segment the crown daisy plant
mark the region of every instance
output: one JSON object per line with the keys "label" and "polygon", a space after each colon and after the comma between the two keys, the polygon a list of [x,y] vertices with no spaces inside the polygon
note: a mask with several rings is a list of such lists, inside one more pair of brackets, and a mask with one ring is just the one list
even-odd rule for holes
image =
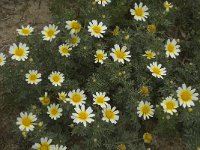
{"label": "crown daisy plant", "polygon": [[67,44],[63,44],[59,46],[59,51],[61,55],[62,56],[69,57],[70,55],[70,51],[73,49]]}
{"label": "crown daisy plant", "polygon": [[178,101],[171,96],[167,97],[166,99],[162,101],[161,106],[163,107],[164,111],[165,112],[171,114],[172,116],[174,112],[175,114],[177,111],[178,105]]}
{"label": "crown daisy plant", "polygon": [[95,56],[94,54],[95,58],[95,63],[98,63],[103,64],[104,63],[104,59],[105,60],[108,58],[106,53],[102,50],[97,50]]}
{"label": "crown daisy plant", "polygon": [[70,39],[67,41],[66,41],[69,45],[70,47],[74,47],[78,46],[78,45],[80,42],[80,37],[76,35],[72,34]]}
{"label": "crown daisy plant", "polygon": [[103,6],[105,6],[110,3],[111,3],[111,0],[96,0],[94,1]]}
{"label": "crown daisy plant", "polygon": [[148,8],[145,4],[144,7],[142,2],[140,2],[139,5],[136,3],[135,4],[134,9],[130,9],[131,16],[132,15],[133,15],[135,20],[140,21],[146,21],[146,17],[147,19],[149,14],[147,11],[148,11]]}
{"label": "crown daisy plant", "polygon": [[6,56],[2,53],[0,53],[0,66],[6,65],[5,64],[6,60]]}
{"label": "crown daisy plant", "polygon": [[29,25],[28,24],[25,28],[22,24],[21,29],[17,29],[18,34],[22,36],[27,36],[31,35],[34,30],[34,28]]}
{"label": "crown daisy plant", "polygon": [[187,87],[186,84],[182,84],[182,87],[178,87],[177,92],[176,90],[177,94],[177,95],[180,106],[183,106],[184,108],[188,107],[195,106],[194,100],[195,101],[199,100],[198,99],[199,94],[195,92],[196,90],[197,89],[192,89],[192,87],[191,86]]}
{"label": "crown daisy plant", "polygon": [[119,111],[115,109],[117,108],[115,107],[111,107],[110,103],[109,105],[108,103],[105,108],[104,106],[102,112],[103,113],[103,117],[102,120],[108,122],[112,122],[110,123],[116,124],[119,119]]}
{"label": "crown daisy plant", "polygon": [[14,44],[10,46],[9,51],[9,52],[12,56],[11,58],[14,60],[20,61],[24,61],[28,58],[29,50],[28,52],[29,48],[26,44],[20,43],[19,43],[18,47],[14,42]]}
{"label": "crown daisy plant", "polygon": [[48,78],[52,84],[52,85],[57,86],[61,86],[61,85],[64,81],[65,77],[64,79],[64,74],[60,72],[56,71],[53,71],[49,76]]}
{"label": "crown daisy plant", "polygon": [[82,124],[86,127],[87,122],[90,123],[94,121],[93,116],[94,118],[95,114],[93,114],[93,111],[91,107],[88,107],[86,110],[85,105],[80,105],[82,106],[77,106],[74,108],[75,112],[76,113],[72,113],[71,119],[72,118],[74,123],[78,124],[80,123],[84,123]]}
{"label": "crown daisy plant", "polygon": [[71,20],[73,21],[66,21],[66,24],[65,29],[66,27],[69,31],[70,29],[70,34],[78,34],[76,33],[80,32],[81,28],[81,24],[76,20]]}
{"label": "crown daisy plant", "polygon": [[39,150],[53,150],[51,148],[52,144],[51,146],[52,140],[52,139],[47,138],[49,137],[45,137],[40,139],[40,143],[34,143],[36,144],[32,145],[32,149]]}
{"label": "crown daisy plant", "polygon": [[153,105],[151,105],[151,103],[147,101],[141,101],[138,106],[137,109],[138,110],[137,113],[139,117],[143,117],[144,120],[149,119],[151,117],[153,117],[154,113]]}
{"label": "crown daisy plant", "polygon": [[144,56],[148,59],[152,59],[155,58],[156,54],[156,53],[150,50],[145,51],[145,54],[142,56]]}
{"label": "crown daisy plant", "polygon": [[170,12],[169,11],[172,7],[173,9],[173,5],[167,1],[165,1],[164,4],[163,4],[166,10],[166,12]]}
{"label": "crown daisy plant", "polygon": [[42,105],[46,106],[50,104],[50,97],[49,99],[48,94],[49,93],[45,92],[45,95],[41,97],[39,97],[39,99],[42,104]]}
{"label": "crown daisy plant", "polygon": [[91,36],[93,36],[97,38],[103,38],[103,34],[104,34],[107,28],[103,23],[103,22],[98,23],[98,21],[96,20],[91,20],[93,21],[89,22],[88,28],[88,32],[90,32]]}
{"label": "crown daisy plant", "polygon": [[93,99],[94,103],[92,104],[96,104],[102,107],[103,108],[107,106],[105,105],[109,105],[108,104],[107,102],[111,99],[108,97],[107,97],[105,92],[96,92],[96,94],[93,94]]}
{"label": "crown daisy plant", "polygon": [[85,104],[86,96],[87,95],[85,95],[83,90],[77,89],[78,90],[73,90],[68,93],[68,96],[67,101],[71,102],[69,103],[72,104],[74,106],[81,105]]}
{"label": "crown daisy plant", "polygon": [[37,119],[36,115],[31,114],[33,113],[21,112],[20,115],[21,116],[17,118],[17,120],[16,124],[19,125],[19,129],[22,131],[28,131],[26,132],[30,131],[33,131],[35,127],[34,124],[35,126],[35,122]]}
{"label": "crown daisy plant", "polygon": [[50,42],[57,37],[55,36],[61,31],[57,29],[59,28],[53,24],[49,24],[49,26],[45,26],[41,32],[43,36],[43,40],[47,41],[51,41]]}
{"label": "crown daisy plant", "polygon": [[54,104],[49,104],[51,105],[47,106],[47,110],[48,108],[47,114],[49,114],[49,117],[54,120],[56,120],[62,116],[62,110],[63,112],[62,108],[58,107],[61,105],[57,104],[57,106],[54,102]]}
{"label": "crown daisy plant", "polygon": [[148,66],[147,67],[150,71],[151,73],[152,71],[152,75],[155,77],[163,79],[163,76],[166,75],[166,68],[162,68],[161,69],[162,65],[157,63],[158,62],[154,62],[152,63]]}
{"label": "crown daisy plant", "polygon": [[58,95],[59,96],[58,100],[60,100],[64,102],[65,104],[67,100],[67,93],[63,92],[59,92]]}
{"label": "crown daisy plant", "polygon": [[124,61],[128,61],[129,63],[130,59],[131,55],[130,56],[130,51],[126,51],[127,49],[126,45],[125,47],[124,45],[121,49],[120,47],[117,43],[116,45],[115,43],[114,48],[110,49],[112,50],[112,54],[111,52],[110,55],[113,59],[113,60],[123,64],[126,62]]}
{"label": "crown daisy plant", "polygon": [[175,39],[174,38],[171,42],[170,39],[168,39],[166,44],[165,47],[166,55],[167,57],[176,58],[176,56],[178,56],[180,52],[180,45],[177,45],[177,43]]}
{"label": "crown daisy plant", "polygon": [[36,70],[29,70],[29,73],[25,74],[26,80],[28,84],[35,84],[35,85],[42,81],[41,77],[41,73],[37,73],[39,72]]}

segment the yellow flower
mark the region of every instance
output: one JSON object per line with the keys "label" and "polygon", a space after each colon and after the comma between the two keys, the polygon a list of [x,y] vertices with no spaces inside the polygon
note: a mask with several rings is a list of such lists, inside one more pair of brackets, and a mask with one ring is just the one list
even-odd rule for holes
{"label": "yellow flower", "polygon": [[72,49],[69,45],[65,44],[63,44],[59,46],[59,51],[61,55],[61,56],[65,56],[66,57],[70,56],[70,52]]}
{"label": "yellow flower", "polygon": [[152,50],[149,50],[145,51],[145,54],[143,56],[147,57],[147,59],[151,59],[155,58],[156,54],[157,53],[150,51]]}
{"label": "yellow flower", "polygon": [[18,46],[14,43],[11,47],[10,45],[9,52],[9,53],[13,55],[11,58],[18,61],[24,61],[28,58],[29,50],[28,52],[29,48],[29,47],[26,46],[26,44],[19,43],[19,46]]}
{"label": "yellow flower", "polygon": [[66,27],[68,30],[72,30],[70,32],[70,34],[72,34],[80,32],[81,28],[81,24],[76,20],[71,20],[73,21],[66,21],[66,25],[67,23]]}
{"label": "yellow flower", "polygon": [[96,104],[102,107],[103,108],[107,106],[105,105],[109,105],[108,104],[107,102],[111,99],[108,97],[107,97],[105,92],[96,92],[96,94],[93,94],[93,99],[94,103],[92,104]]}
{"label": "yellow flower", "polygon": [[43,35],[43,40],[50,41],[51,42],[55,37],[56,39],[56,35],[61,31],[56,29],[59,28],[53,24],[54,25],[49,24],[51,25],[47,26],[44,27],[42,32],[41,32]]}
{"label": "yellow flower", "polygon": [[99,63],[98,62],[101,64],[103,64],[104,60],[106,60],[108,58],[106,53],[102,50],[97,50],[95,56],[94,54],[95,58],[95,63]]}
{"label": "yellow flower", "polygon": [[112,32],[113,35],[115,36],[119,35],[120,29],[117,25],[114,30]]}
{"label": "yellow flower", "polygon": [[164,112],[169,113],[172,115],[174,115],[172,114],[177,112],[176,108],[178,107],[178,101],[177,103],[176,99],[172,98],[172,96],[167,97],[164,101],[163,99],[163,102],[161,104],[162,108],[163,106]]}
{"label": "yellow flower", "polygon": [[169,12],[169,9],[173,7],[173,5],[167,1],[165,1],[164,4],[164,6],[166,10],[166,12]]}
{"label": "yellow flower", "polygon": [[46,91],[44,96],[39,98],[39,99],[43,106],[44,105],[49,105],[50,103],[50,97],[49,99],[48,95]]}
{"label": "yellow flower", "polygon": [[145,101],[146,102],[141,101],[138,106],[137,109],[138,110],[137,113],[139,117],[143,117],[144,120],[149,119],[151,117],[153,117],[154,113],[153,105],[150,104],[152,103]]}
{"label": "yellow flower", "polygon": [[147,26],[147,31],[151,33],[155,33],[156,31],[156,25],[155,24],[151,24]]}
{"label": "yellow flower", "polygon": [[41,81],[42,81],[41,77],[41,73],[37,73],[39,72],[36,70],[29,70],[29,73],[25,74],[26,80],[28,83],[29,84],[37,84]]}
{"label": "yellow flower", "polygon": [[112,108],[110,104],[107,104],[106,107],[104,107],[102,111],[103,115],[103,116],[102,120],[108,122],[110,121],[111,123],[116,124],[119,119],[119,111],[115,109],[117,108],[115,107]]}
{"label": "yellow flower", "polygon": [[91,20],[93,21],[89,22],[88,28],[88,32],[92,33],[91,34],[91,36],[93,36],[97,38],[103,38],[103,33],[104,35],[105,31],[107,28],[102,22],[98,23],[97,20]]}
{"label": "yellow flower", "polygon": [[3,66],[5,63],[6,62],[6,58],[4,54],[2,53],[0,53],[0,66]]}
{"label": "yellow flower", "polygon": [[40,150],[50,150],[51,145],[50,145],[52,141],[52,139],[48,139],[47,137],[43,138],[40,139],[41,143],[35,143],[32,147],[33,149]]}
{"label": "yellow flower", "polygon": [[140,1],[139,6],[136,2],[135,5],[134,9],[130,9],[131,15],[133,15],[135,20],[140,21],[145,21],[147,17],[149,14],[147,11],[148,11],[148,8],[145,4],[144,7],[142,1],[141,3]]}
{"label": "yellow flower", "polygon": [[61,85],[64,81],[65,77],[64,79],[64,74],[57,71],[53,71],[49,76],[48,78],[53,85],[56,86],[61,86]]}
{"label": "yellow flower", "polygon": [[32,33],[34,29],[29,25],[26,27],[25,28],[22,24],[21,29],[17,29],[18,34],[22,36],[27,36],[32,34],[30,33]]}
{"label": "yellow flower", "polygon": [[162,65],[157,63],[158,62],[154,62],[150,64],[151,65],[146,67],[151,71],[153,76],[159,78],[163,79],[163,76],[166,75],[166,68],[162,68],[161,69]]}
{"label": "yellow flower", "polygon": [[66,103],[66,98],[67,100],[66,96],[68,95],[64,92],[59,92],[61,93],[58,93],[59,98],[58,99]]}
{"label": "yellow flower", "polygon": [[142,86],[140,89],[140,91],[141,95],[145,97],[149,96],[149,90],[148,86]]}
{"label": "yellow flower", "polygon": [[143,134],[143,138],[144,142],[149,144],[150,143],[151,143],[153,138],[152,135],[153,134],[151,134],[147,132]]}
{"label": "yellow flower", "polygon": [[126,150],[126,146],[127,145],[121,144],[117,146],[117,150]]}
{"label": "yellow flower", "polygon": [[83,90],[78,89],[76,90],[70,91],[68,94],[69,98],[67,98],[67,102],[68,101],[73,105],[75,106],[85,104],[86,96],[87,95],[85,95]]}
{"label": "yellow flower", "polygon": [[47,114],[49,114],[49,117],[52,119],[56,120],[62,116],[62,110],[63,112],[62,108],[59,108],[59,104],[55,105],[57,104],[52,104],[46,108],[48,108]]}

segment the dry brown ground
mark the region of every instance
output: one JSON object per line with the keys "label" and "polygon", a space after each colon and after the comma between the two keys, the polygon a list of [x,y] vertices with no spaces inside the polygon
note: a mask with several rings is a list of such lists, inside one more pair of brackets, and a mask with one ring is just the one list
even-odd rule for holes
{"label": "dry brown ground", "polygon": [[[51,15],[49,9],[49,4],[50,0],[0,0],[0,52],[4,52],[7,56],[9,45],[16,41],[15,40],[17,34],[16,30],[18,27],[19,29],[21,25],[26,25],[30,24],[31,25],[35,28],[40,29],[45,25],[51,22]],[[18,108],[13,108],[14,105],[9,105],[9,103],[6,103],[6,99],[3,98],[3,94],[5,90],[2,84],[0,84],[0,124],[0,149],[3,150],[22,150],[20,147],[19,139],[16,134],[15,136],[12,131],[13,129],[12,127],[13,119],[16,120],[16,117],[20,111]],[[0,76],[0,80],[2,79]]]}

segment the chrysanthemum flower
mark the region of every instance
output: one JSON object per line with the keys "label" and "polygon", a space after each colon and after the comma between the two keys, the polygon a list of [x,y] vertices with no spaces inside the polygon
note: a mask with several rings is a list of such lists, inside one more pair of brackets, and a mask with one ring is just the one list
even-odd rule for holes
{"label": "chrysanthemum flower", "polygon": [[175,92],[177,92],[177,96],[179,101],[180,106],[183,106],[184,108],[186,107],[190,107],[195,105],[193,101],[197,101],[198,99],[199,94],[194,92],[196,91],[196,89],[192,89],[190,85],[188,88],[185,84],[182,84],[182,87],[179,87],[177,91]]}
{"label": "chrysanthemum flower", "polygon": [[62,108],[59,108],[59,104],[55,105],[57,104],[51,104],[51,105],[46,107],[48,108],[47,114],[49,114],[49,117],[52,119],[56,120],[62,116],[62,110],[63,112]]}
{"label": "chrysanthemum flower", "polygon": [[133,15],[135,20],[140,21],[145,21],[146,19],[149,14],[147,11],[148,11],[148,8],[145,4],[144,7],[142,1],[141,3],[140,1],[139,6],[136,2],[135,5],[134,9],[130,9],[131,15]]}
{"label": "chrysanthemum flower", "polygon": [[165,46],[166,54],[168,58],[170,56],[172,58],[176,58],[176,56],[178,56],[180,52],[180,48],[179,50],[180,46],[181,45],[177,45],[177,43],[175,39],[174,38],[171,42],[170,39],[169,40],[168,38],[167,43]]}
{"label": "chrysanthemum flower", "polygon": [[96,115],[91,113],[94,111],[90,108],[92,107],[87,107],[89,108],[85,109],[85,105],[81,105],[81,107],[77,106],[73,109],[77,112],[76,113],[72,113],[72,114],[71,118],[74,119],[73,122],[79,124],[79,123],[83,123],[83,124],[86,128],[86,124],[87,122],[90,123],[94,121],[95,120],[91,118],[95,116]]}
{"label": "chrysanthemum flower", "polygon": [[156,53],[150,50],[148,50],[144,52],[146,53],[142,56],[148,57],[147,58],[147,59],[151,59],[155,58],[156,54]]}
{"label": "chrysanthemum flower", "polygon": [[28,57],[29,50],[28,52],[29,47],[26,46],[26,44],[19,43],[19,46],[18,46],[14,43],[11,47],[10,45],[9,52],[9,53],[13,55],[11,58],[18,61],[25,61]]}
{"label": "chrysanthemum flower", "polygon": [[67,93],[63,92],[59,92],[58,94],[59,98],[58,99],[66,103],[67,99],[67,97],[66,99]]}
{"label": "chrysanthemum flower", "polygon": [[105,105],[109,105],[108,104],[107,102],[111,99],[108,97],[107,97],[105,92],[96,92],[96,94],[93,94],[93,99],[94,103],[92,104],[96,104],[102,107],[103,108],[107,106]]}
{"label": "chrysanthemum flower", "polygon": [[169,12],[169,9],[173,7],[173,5],[167,1],[165,1],[164,4],[163,4],[166,10],[166,12]]}
{"label": "chrysanthemum flower", "polygon": [[178,108],[178,101],[177,103],[176,99],[172,98],[172,96],[167,97],[166,99],[162,101],[161,106],[163,107],[164,111],[164,112],[169,113],[172,115],[174,115],[172,114],[177,112],[176,108]]}
{"label": "chrysanthemum flower", "polygon": [[86,97],[83,90],[82,91],[79,89],[71,91],[68,93],[69,98],[67,98],[67,102],[68,101],[73,105],[75,106],[85,104]]}
{"label": "chrysanthemum flower", "polygon": [[158,78],[162,78],[163,80],[163,76],[166,75],[166,68],[160,68],[163,66],[161,64],[157,64],[157,62],[154,62],[150,64],[151,65],[146,67],[151,71],[153,76]]}
{"label": "chrysanthemum flower", "polygon": [[35,143],[32,147],[32,149],[41,150],[51,150],[51,145],[50,144],[52,143],[52,139],[50,139],[46,137],[44,138],[42,138],[40,139],[41,143]]}
{"label": "chrysanthemum flower", "polygon": [[34,30],[33,27],[32,28],[29,24],[27,27],[24,27],[22,24],[21,29],[17,29],[18,34],[22,36],[26,36],[31,35],[31,34],[33,31]]}
{"label": "chrysanthemum flower", "polygon": [[64,81],[64,75],[65,74],[55,71],[51,73],[48,78],[52,83],[54,86],[61,86],[61,85]]}
{"label": "chrysanthemum flower", "polygon": [[156,25],[155,24],[151,24],[147,26],[147,31],[151,33],[155,33],[156,31]]}
{"label": "chrysanthemum flower", "polygon": [[151,133],[146,132],[146,133],[143,134],[143,138],[144,142],[149,144],[150,143],[151,143],[153,138]]}
{"label": "chrysanthemum flower", "polygon": [[71,35],[71,39],[68,41],[67,41],[69,44],[69,46],[74,47],[78,46],[78,45],[80,42],[80,38],[76,35]]}
{"label": "chrysanthemum flower", "polygon": [[62,145],[51,145],[51,146],[50,150],[67,150],[67,147]]}
{"label": "chrysanthemum flower", "polygon": [[50,98],[48,97],[48,93],[46,91],[44,96],[39,98],[39,99],[43,106],[44,104],[45,106],[50,104]]}
{"label": "chrysanthemum flower", "polygon": [[128,51],[126,52],[127,47],[125,46],[124,45],[121,49],[120,47],[117,43],[116,45],[115,43],[114,48],[112,48],[112,53],[110,53],[110,55],[114,60],[115,61],[120,62],[118,63],[123,63],[123,65],[125,61],[128,61],[129,63],[130,59],[129,60],[130,56],[131,58],[130,51]]}
{"label": "chrysanthemum flower", "polygon": [[116,107],[113,107],[112,109],[111,105],[107,104],[106,107],[104,107],[102,111],[103,115],[103,116],[102,120],[108,122],[110,121],[111,123],[116,124],[119,119],[119,114],[118,116],[119,112],[117,109],[116,111]]}
{"label": "chrysanthemum flower", "polygon": [[50,41],[51,42],[55,37],[56,39],[56,35],[61,31],[56,29],[58,29],[58,27],[53,24],[54,25],[49,24],[51,25],[47,26],[44,27],[42,32],[41,32],[43,35],[43,40]]}
{"label": "chrysanthemum flower", "polygon": [[103,33],[105,33],[105,30],[108,28],[104,25],[103,24],[102,22],[98,23],[97,20],[92,20],[92,22],[89,22],[88,31],[92,34],[90,35],[98,38],[102,38],[103,37]]}
{"label": "chrysanthemum flower", "polygon": [[59,51],[62,56],[66,56],[66,57],[70,56],[70,52],[72,49],[69,45],[65,44],[63,44],[59,46]]}
{"label": "chrysanthemum flower", "polygon": [[153,117],[154,113],[154,111],[153,106],[149,103],[151,102],[144,101],[146,102],[141,101],[138,106],[137,108],[138,112],[137,113],[139,117],[143,117],[144,120],[149,119],[149,117]]}
{"label": "chrysanthemum flower", "polygon": [[34,129],[34,123],[37,119],[36,115],[31,114],[33,113],[21,112],[20,115],[21,116],[17,118],[17,120],[16,124],[19,125],[19,129],[22,131],[33,131]]}
{"label": "chrysanthemum flower", "polygon": [[28,71],[30,72],[25,75],[26,79],[26,80],[28,83],[29,84],[37,84],[41,81],[42,81],[41,77],[41,73],[37,73],[39,72],[36,70],[30,70]]}
{"label": "chrysanthemum flower", "polygon": [[112,0],[96,0],[94,1],[103,6],[104,6],[112,2],[110,1]]}
{"label": "chrysanthemum flower", "polygon": [[6,60],[6,56],[2,53],[0,53],[0,66],[3,66],[5,64]]}
{"label": "chrysanthemum flower", "polygon": [[95,56],[94,54],[95,58],[95,63],[100,62],[98,63],[102,64],[104,63],[102,62],[108,58],[106,53],[102,50],[97,50]]}
{"label": "chrysanthemum flower", "polygon": [[69,30],[71,30],[70,33],[71,34],[77,33],[80,32],[81,28],[81,24],[76,20],[71,20],[73,21],[66,21],[66,25],[67,24],[65,27]]}
{"label": "chrysanthemum flower", "polygon": [[150,91],[148,86],[142,86],[140,89],[140,94],[145,97],[149,96]]}

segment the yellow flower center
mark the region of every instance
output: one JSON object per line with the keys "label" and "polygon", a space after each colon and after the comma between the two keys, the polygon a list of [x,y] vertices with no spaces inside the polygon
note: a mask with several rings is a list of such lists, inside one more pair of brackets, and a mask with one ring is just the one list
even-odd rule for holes
{"label": "yellow flower center", "polygon": [[168,9],[172,6],[168,3],[164,3],[165,8]]}
{"label": "yellow flower center", "polygon": [[87,120],[89,116],[87,112],[83,111],[81,112],[79,112],[78,117],[79,119],[83,120]]}
{"label": "yellow flower center", "polygon": [[144,10],[140,7],[139,7],[135,9],[135,15],[140,17],[144,16]]}
{"label": "yellow flower center", "polygon": [[146,105],[144,105],[141,110],[144,115],[148,115],[150,112],[150,107]]}
{"label": "yellow flower center", "polygon": [[148,25],[147,28],[148,32],[152,33],[156,32],[156,25],[154,24],[150,24],[152,25]]}
{"label": "yellow flower center", "polygon": [[149,96],[149,88],[146,86],[142,86],[140,90],[140,93],[144,96],[146,97]]}
{"label": "yellow flower center", "polygon": [[114,113],[112,110],[106,110],[105,114],[108,119],[114,119],[115,114]]}
{"label": "yellow flower center", "polygon": [[124,59],[126,55],[125,52],[124,52],[120,50],[116,50],[116,55],[118,59]]}
{"label": "yellow flower center", "polygon": [[60,76],[58,75],[54,75],[52,78],[53,81],[55,82],[59,82],[60,80]]}
{"label": "yellow flower center", "polygon": [[174,53],[175,49],[176,49],[174,44],[170,43],[169,45],[168,43],[167,50],[168,52],[173,53]]}
{"label": "yellow flower center", "polygon": [[171,100],[171,101],[166,102],[166,109],[169,110],[173,110],[175,108],[175,104],[174,101]]}
{"label": "yellow flower center", "polygon": [[156,67],[153,67],[152,69],[153,73],[157,74],[158,75],[162,74],[161,73],[161,72],[160,68]]}
{"label": "yellow flower center", "polygon": [[72,98],[71,98],[73,102],[77,103],[81,102],[81,100],[82,98],[80,94],[73,94]]}
{"label": "yellow flower center", "polygon": [[66,99],[65,95],[60,95],[60,99],[64,101],[65,99],[66,101]]}
{"label": "yellow flower center", "polygon": [[100,34],[101,32],[101,27],[96,25],[97,26],[93,26],[92,30],[93,28],[93,30],[96,34]]}
{"label": "yellow flower center", "polygon": [[37,79],[37,75],[35,74],[31,74],[29,79],[32,81],[35,81]]}
{"label": "yellow flower center", "polygon": [[0,63],[4,62],[3,61],[3,58],[1,56],[0,58]]}
{"label": "yellow flower center", "polygon": [[23,117],[22,119],[22,123],[25,127],[29,127],[32,123],[32,119],[29,117]]}
{"label": "yellow flower center", "polygon": [[144,133],[143,138],[145,143],[151,143],[152,139],[152,135],[149,133]]}
{"label": "yellow flower center", "polygon": [[16,48],[14,52],[15,55],[21,57],[25,54],[25,50],[22,48]]}
{"label": "yellow flower center", "polygon": [[105,102],[105,98],[103,96],[99,96],[96,98],[96,102],[102,104]]}
{"label": "yellow flower center", "polygon": [[49,144],[47,143],[43,143],[39,149],[40,150],[49,150]]}
{"label": "yellow flower center", "polygon": [[72,37],[71,39],[71,43],[74,44],[76,44],[78,42],[78,38],[76,37]]}
{"label": "yellow flower center", "polygon": [[50,37],[54,36],[55,32],[55,30],[53,29],[49,29],[47,32],[47,36]]}
{"label": "yellow flower center", "polygon": [[55,108],[51,108],[51,113],[54,117],[55,116],[58,114],[58,108],[54,107]]}
{"label": "yellow flower center", "polygon": [[192,100],[192,93],[191,92],[187,90],[183,90],[180,95],[180,96],[182,100],[182,101],[187,102]]}
{"label": "yellow flower center", "polygon": [[62,53],[67,54],[69,53],[69,49],[67,47],[63,47],[62,49]]}
{"label": "yellow flower center", "polygon": [[80,30],[81,26],[78,22],[72,22],[71,24],[71,28],[77,31]]}
{"label": "yellow flower center", "polygon": [[98,53],[97,56],[98,59],[101,60],[104,58],[104,54],[102,53]]}
{"label": "yellow flower center", "polygon": [[48,105],[50,102],[50,98],[48,97],[43,97],[42,104],[44,105]]}
{"label": "yellow flower center", "polygon": [[27,28],[23,28],[21,31],[22,33],[26,35],[30,34],[30,30]]}

